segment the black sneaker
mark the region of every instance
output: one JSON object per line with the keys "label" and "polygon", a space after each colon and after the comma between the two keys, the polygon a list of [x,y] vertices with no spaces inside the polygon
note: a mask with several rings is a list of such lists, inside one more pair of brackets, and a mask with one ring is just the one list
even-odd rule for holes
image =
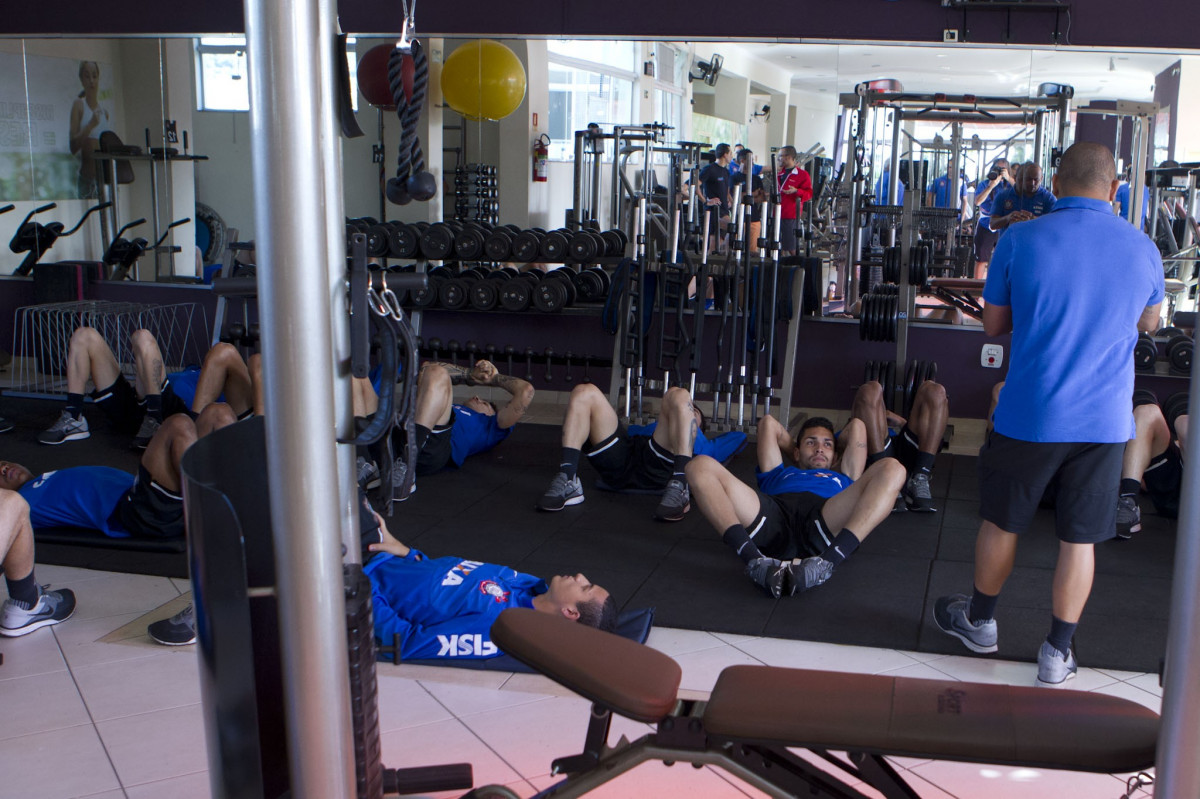
{"label": "black sneaker", "polygon": [[780,598],[785,591],[791,593],[788,577],[788,568],[779,559],[764,557],[759,557],[746,564],[745,573],[754,583],[762,588],[774,598]]}
{"label": "black sneaker", "polygon": [[150,624],[147,629],[148,636],[157,643],[168,646],[179,646],[192,644],[196,643],[196,635],[193,605],[189,603],[181,612],[171,617]]}
{"label": "black sneaker", "polygon": [[86,418],[81,415],[77,418],[73,417],[69,412],[64,410],[57,421],[51,427],[39,434],[38,439],[40,443],[51,445],[57,445],[74,440],[82,440],[91,436]]}
{"label": "black sneaker", "polygon": [[54,591],[46,591],[44,587],[38,586],[39,598],[32,605],[9,598],[4,603],[0,615],[0,635],[8,637],[19,637],[30,633],[38,629],[65,621],[73,614],[76,604],[76,597],[70,589],[61,589]]}
{"label": "black sneaker", "polygon": [[661,521],[678,521],[683,519],[690,509],[690,495],[688,485],[679,479],[671,479],[668,483],[654,514],[654,518]]}
{"label": "black sneaker", "polygon": [[368,460],[363,456],[357,456],[356,461],[356,468],[357,482],[359,486],[368,491],[377,488],[381,482],[380,470],[374,462]]}
{"label": "black sneaker", "polygon": [[145,450],[153,437],[161,425],[161,421],[148,414],[144,416],[140,427],[132,442],[132,448],[141,450]]}
{"label": "black sneaker", "polygon": [[1119,496],[1116,517],[1116,537],[1125,540],[1131,538],[1133,534],[1141,530],[1140,515],[1140,508],[1135,496]]}

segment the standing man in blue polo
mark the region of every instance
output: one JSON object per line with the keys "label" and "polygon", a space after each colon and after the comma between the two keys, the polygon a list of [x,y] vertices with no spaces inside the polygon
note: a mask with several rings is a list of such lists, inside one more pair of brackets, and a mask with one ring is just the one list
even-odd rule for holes
{"label": "standing man in blue polo", "polygon": [[974,254],[975,258],[974,279],[985,279],[998,236],[989,226],[995,197],[1011,184],[1008,159],[998,157],[988,172],[985,181],[980,181],[973,199],[978,211],[974,239]]}
{"label": "standing man in blue polo", "polygon": [[993,201],[991,213],[990,226],[993,231],[1001,231],[1015,223],[1030,220],[1048,213],[1056,201],[1056,195],[1042,186],[1042,168],[1033,162],[1026,162],[1019,167],[1013,185],[997,193]]}
{"label": "standing man in blue polo", "polygon": [[[1058,481],[1056,520],[1060,544],[1054,579],[1050,633],[1038,652],[1038,685],[1058,687],[1074,676],[1077,666],[1070,642],[1092,588],[1095,543],[1112,538],[1124,445],[1135,433],[1130,399],[1134,381],[1132,351],[1139,331],[1155,330],[1164,293],[1164,273],[1158,249],[1144,234],[1111,213],[1117,185],[1113,152],[1099,143],[1076,143],[1065,152],[1052,185],[1061,198],[1044,217],[1013,226],[998,241],[984,292],[983,328],[990,337],[1012,332],[1010,368],[993,416],[994,427],[980,453],[979,468],[982,525],[977,539],[973,595],[946,595],[935,602],[934,619],[940,630],[960,639],[972,652],[997,651],[997,625],[994,614],[1002,588],[1013,567],[1019,537],[1028,529],[1044,490],[1053,479]],[[1078,264],[1088,264],[1089,280],[1078,280]]]}

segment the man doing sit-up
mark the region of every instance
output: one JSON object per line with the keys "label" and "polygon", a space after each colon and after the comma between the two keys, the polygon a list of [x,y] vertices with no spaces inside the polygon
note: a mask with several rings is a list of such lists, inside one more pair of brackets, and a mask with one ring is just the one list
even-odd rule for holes
{"label": "man doing sit-up", "polygon": [[746,438],[743,433],[727,433],[711,441],[703,435],[703,415],[694,407],[689,392],[679,387],[669,389],[663,397],[657,421],[649,425],[624,427],[607,397],[596,385],[588,383],[575,386],[569,399],[562,430],[562,451],[558,472],[536,507],[543,511],[556,511],[584,502],[582,485],[578,477],[579,458],[584,452],[608,490],[663,491],[654,515],[657,520],[680,521],[691,507],[685,467],[694,454],[709,455],[723,462],[738,450]]}
{"label": "man doing sit-up", "polygon": [[[46,590],[36,582],[34,570],[34,542],[28,504],[16,491],[0,488],[0,561],[7,585],[8,597],[0,610],[0,635],[11,637],[23,636],[43,627],[63,622],[73,614],[77,602],[71,589]],[[9,464],[0,464],[0,476],[8,468]]]}
{"label": "man doing sit-up", "polygon": [[246,365],[237,349],[226,343],[217,344],[207,355],[200,371],[194,367],[169,375],[165,371],[162,354],[154,334],[146,329],[137,329],[129,336],[135,371],[134,384],[128,382],[112,349],[96,329],[84,326],[76,329],[71,337],[67,358],[67,403],[56,422],[37,437],[42,444],[55,445],[90,437],[88,421],[83,414],[85,392],[89,381],[93,384],[92,402],[105,413],[120,432],[134,435],[133,447],[144,450],[163,419],[177,413],[196,414],[222,395],[239,419],[254,407],[255,394]]}
{"label": "man doing sit-up", "polygon": [[[819,417],[808,418],[801,426],[795,440],[773,416],[764,416],[757,427],[758,490],[751,488],[710,457],[695,457],[688,466],[687,475],[695,500],[704,516],[745,563],[747,576],[774,597],[797,593],[824,583],[890,513],[896,497],[905,481],[905,469],[896,458],[883,458],[866,468],[866,430],[861,420],[852,418],[840,434],[845,441],[841,455],[837,454],[832,421]],[[785,464],[786,455],[796,466]]]}
{"label": "man doing sit-up", "polygon": [[1188,421],[1187,407],[1168,402],[1174,418],[1167,418],[1153,393],[1143,388],[1133,393],[1135,436],[1126,443],[1123,456],[1120,488],[1116,516],[1116,537],[1126,540],[1141,529],[1141,516],[1137,498],[1143,483],[1159,515],[1173,520],[1178,515]]}

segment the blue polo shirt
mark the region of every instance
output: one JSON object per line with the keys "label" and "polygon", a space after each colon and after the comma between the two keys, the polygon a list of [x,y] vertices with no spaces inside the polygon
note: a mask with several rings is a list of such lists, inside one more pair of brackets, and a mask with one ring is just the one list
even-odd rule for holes
{"label": "blue polo shirt", "polygon": [[[889,204],[889,197],[888,195],[891,175],[889,170],[885,170],[876,184],[876,195],[875,204],[880,205],[885,205]],[[896,205],[903,205],[905,192],[905,186],[902,181],[898,185]]]}
{"label": "blue polo shirt", "polygon": [[[1120,203],[1121,209],[1120,216],[1127,219],[1127,213],[1131,200],[1131,185],[1127,182],[1122,182],[1116,191],[1115,201]],[[1149,189],[1143,191],[1143,199],[1140,220],[1138,227],[1144,230],[1148,214]]]}
{"label": "blue polo shirt", "polygon": [[1124,443],[1135,435],[1130,401],[1134,382],[1132,354],[1137,337],[1136,323],[1146,307],[1161,302],[1164,295],[1164,272],[1158,249],[1148,237],[1113,214],[1108,201],[1069,196],[1057,201],[1050,214],[1012,226],[997,242],[983,293],[986,304],[1012,307],[1013,328],[1008,375],[994,415],[994,430],[1008,437],[1035,442]]}
{"label": "blue polo shirt", "polygon": [[[1004,191],[1012,185],[1001,181],[983,201],[978,203],[977,208],[979,223],[980,226],[988,226],[989,224],[994,202],[998,194]],[[977,188],[976,194],[982,193],[982,189],[986,188],[987,183],[981,180],[979,188]]]}
{"label": "blue polo shirt", "polygon": [[1029,211],[1035,216],[1041,216],[1049,212],[1056,202],[1055,196],[1042,185],[1032,195],[1022,195],[1017,192],[1015,186],[1008,186],[993,193],[993,200],[989,216],[994,217],[1005,216],[1017,210]]}
{"label": "blue polo shirt", "polygon": [[[933,195],[933,207],[944,208],[951,208],[955,207],[950,201],[950,179],[947,174],[937,178],[932,182],[930,190]],[[959,196],[960,202],[966,196],[968,188],[968,183],[964,178],[960,178],[960,185]]]}

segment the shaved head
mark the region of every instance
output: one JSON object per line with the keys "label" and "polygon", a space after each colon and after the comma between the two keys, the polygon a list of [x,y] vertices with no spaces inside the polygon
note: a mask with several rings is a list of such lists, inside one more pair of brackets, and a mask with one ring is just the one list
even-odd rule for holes
{"label": "shaved head", "polygon": [[1092,142],[1077,142],[1067,149],[1062,157],[1055,176],[1059,191],[1055,193],[1061,196],[1079,195],[1109,197],[1111,188],[1116,180],[1116,167],[1113,152],[1105,145]]}

